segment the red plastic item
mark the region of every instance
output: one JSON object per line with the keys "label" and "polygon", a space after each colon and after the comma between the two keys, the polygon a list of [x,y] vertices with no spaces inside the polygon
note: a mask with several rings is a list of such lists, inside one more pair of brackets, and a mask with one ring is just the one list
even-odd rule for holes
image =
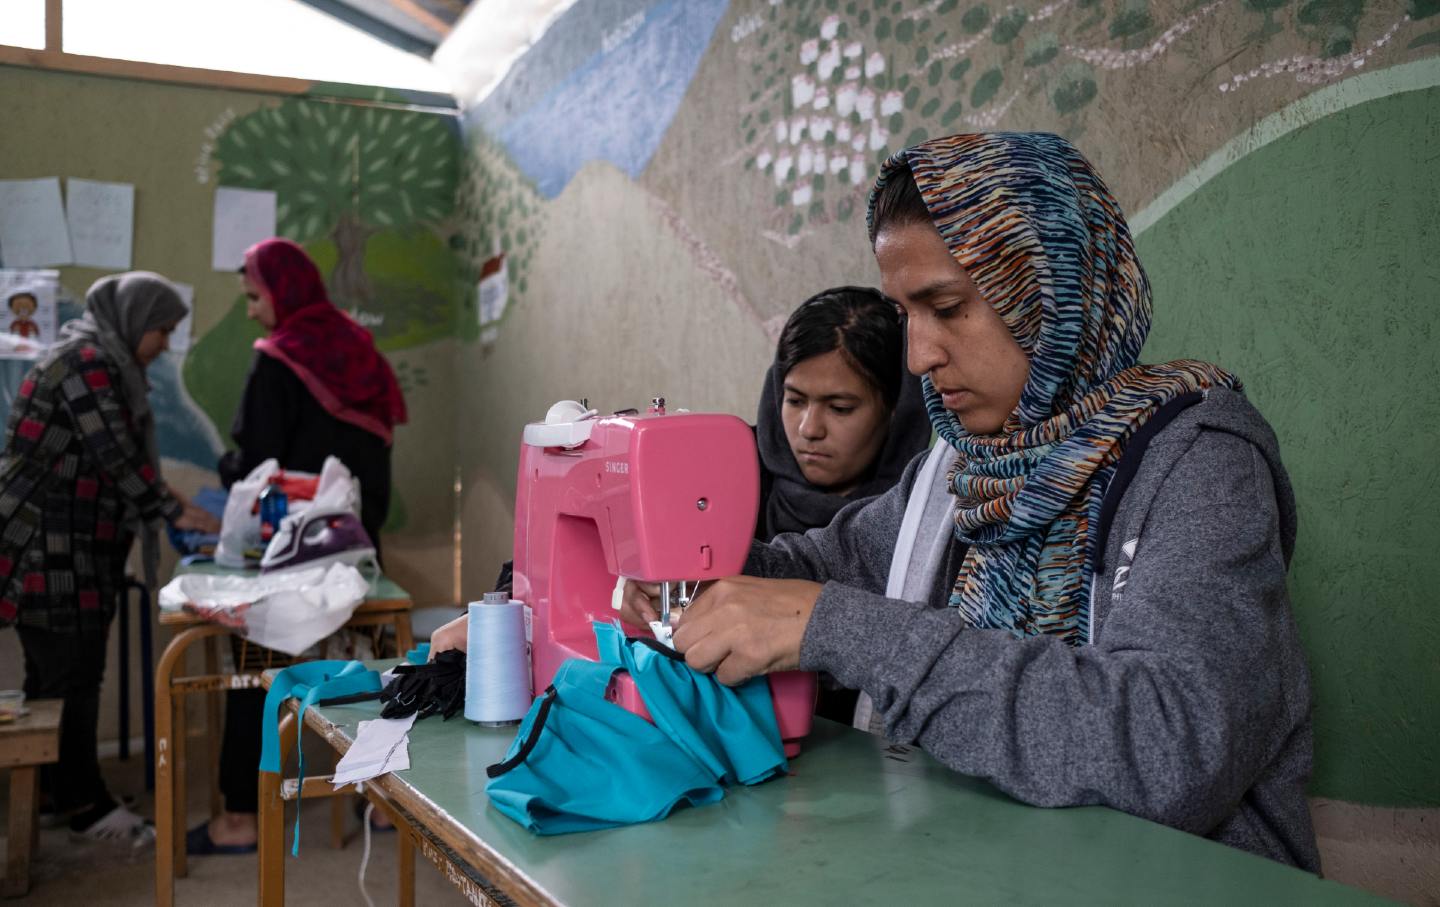
{"label": "red plastic item", "polygon": [[[279,471],[272,476],[269,484],[278,485],[290,501],[303,500],[313,500],[317,492],[319,476],[305,476],[288,474],[283,471]],[[259,496],[252,505],[251,514],[259,514]]]}

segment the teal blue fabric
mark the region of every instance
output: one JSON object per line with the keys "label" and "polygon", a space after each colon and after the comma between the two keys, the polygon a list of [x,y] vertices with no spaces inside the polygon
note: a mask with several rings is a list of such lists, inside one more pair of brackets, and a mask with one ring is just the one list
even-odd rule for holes
{"label": "teal blue fabric", "polygon": [[[281,670],[275,675],[265,700],[262,722],[262,746],[259,772],[280,773],[282,769],[278,729],[280,706],[286,698],[294,697],[302,701],[297,716],[298,727],[303,733],[305,710],[319,700],[364,693],[377,693],[382,689],[378,673],[364,667],[360,662],[331,660],[300,663]],[[304,767],[303,747],[299,745],[297,731],[298,779],[303,791]],[[298,856],[300,832],[297,808],[292,855]]]}
{"label": "teal blue fabric", "polygon": [[717,682],[712,675],[696,672],[670,650],[661,651],[625,637],[617,627],[596,623],[595,630],[602,661],[621,665],[632,675],[657,726],[699,763],[706,766],[721,784],[756,784],[788,769],[767,679],[759,676],[733,689]]}
{"label": "teal blue fabric", "polygon": [[[594,830],[662,819],[680,805],[701,806],[720,801],[728,783],[756,783],[788,770],[766,681],[762,678],[733,689],[633,640],[626,640],[617,627],[596,623],[599,662],[573,658],[563,664],[549,690],[533,703],[502,763],[491,767],[486,792],[498,810],[536,834],[547,835]],[[652,723],[605,699],[610,679],[618,670],[630,671],[656,723]]]}
{"label": "teal blue fabric", "polygon": [[429,660],[431,645],[428,641],[420,644],[406,653],[406,662],[414,665],[426,664]]}

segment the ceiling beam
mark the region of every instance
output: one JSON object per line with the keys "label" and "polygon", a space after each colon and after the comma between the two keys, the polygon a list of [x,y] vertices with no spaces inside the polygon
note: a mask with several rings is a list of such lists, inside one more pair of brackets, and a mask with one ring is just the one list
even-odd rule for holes
{"label": "ceiling beam", "polygon": [[306,4],[399,49],[428,58],[436,50],[437,43],[423,39],[367,13],[342,0],[300,0]]}
{"label": "ceiling beam", "polygon": [[441,35],[442,38],[448,36],[452,28],[452,24],[435,15],[413,0],[386,0],[389,6]]}

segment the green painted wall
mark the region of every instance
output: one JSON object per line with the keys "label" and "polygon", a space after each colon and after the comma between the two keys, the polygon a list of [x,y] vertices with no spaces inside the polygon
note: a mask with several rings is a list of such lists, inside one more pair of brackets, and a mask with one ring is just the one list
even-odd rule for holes
{"label": "green painted wall", "polygon": [[1440,288],[1434,263],[1440,235],[1440,174],[1433,163],[1440,126],[1440,87],[1386,97],[1345,109],[1278,139],[1238,160],[1163,217],[1140,237],[1139,248],[1154,284],[1158,315],[1145,358],[1160,360],[1186,355],[1213,359],[1236,372],[1277,431],[1296,491],[1301,525],[1290,585],[1314,677],[1317,771],[1311,786],[1316,794],[1387,805],[1440,805],[1440,671],[1437,666],[1440,617],[1435,591],[1440,588],[1440,485],[1435,478],[1436,451],[1440,449]]}

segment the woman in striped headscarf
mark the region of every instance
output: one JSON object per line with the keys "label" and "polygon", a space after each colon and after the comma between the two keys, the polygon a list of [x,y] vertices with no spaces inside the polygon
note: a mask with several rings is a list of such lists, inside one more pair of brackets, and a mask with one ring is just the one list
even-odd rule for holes
{"label": "woman in striped headscarf", "polygon": [[[840,513],[828,528],[755,546],[744,576],[718,582],[685,613],[674,640],[691,665],[730,683],[777,669],[823,670],[865,693],[855,723],[901,742],[915,742],[957,771],[985,778],[1021,801],[1044,806],[1103,804],[1314,871],[1319,861],[1304,792],[1312,761],[1309,679],[1286,593],[1285,575],[1295,536],[1294,502],[1272,430],[1223,369],[1197,361],[1137,364],[1150,322],[1150,290],[1122,213],[1099,175],[1071,144],[1051,134],[983,134],[941,138],[901,151],[885,164],[870,201],[870,236],[886,290],[906,320],[909,370],[922,376],[929,418],[942,441],[913,461],[892,493]],[[628,616],[649,618],[648,591],[635,586],[627,597]]]}

